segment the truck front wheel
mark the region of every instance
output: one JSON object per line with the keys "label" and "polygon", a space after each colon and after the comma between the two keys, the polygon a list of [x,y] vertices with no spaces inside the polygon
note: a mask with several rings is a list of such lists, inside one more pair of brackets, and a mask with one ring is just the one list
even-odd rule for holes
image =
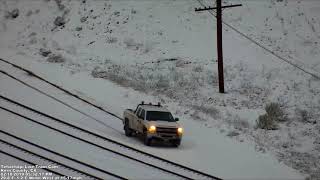
{"label": "truck front wheel", "polygon": [[133,132],[132,131],[129,126],[129,124],[128,120],[126,120],[124,126],[125,135],[129,137],[131,137]]}
{"label": "truck front wheel", "polygon": [[152,145],[151,144],[152,139],[150,138],[148,138],[147,133],[148,132],[144,131],[143,136],[144,144],[148,146]]}
{"label": "truck front wheel", "polygon": [[176,141],[172,142],[172,145],[175,147],[179,147],[181,143],[181,140],[174,140]]}

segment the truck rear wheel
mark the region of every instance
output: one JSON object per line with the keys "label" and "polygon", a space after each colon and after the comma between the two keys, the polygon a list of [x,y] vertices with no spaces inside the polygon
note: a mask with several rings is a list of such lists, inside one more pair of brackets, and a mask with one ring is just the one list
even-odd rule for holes
{"label": "truck rear wheel", "polygon": [[124,128],[125,134],[125,135],[129,137],[131,137],[133,132],[132,131],[129,126],[129,123],[127,119],[125,122]]}

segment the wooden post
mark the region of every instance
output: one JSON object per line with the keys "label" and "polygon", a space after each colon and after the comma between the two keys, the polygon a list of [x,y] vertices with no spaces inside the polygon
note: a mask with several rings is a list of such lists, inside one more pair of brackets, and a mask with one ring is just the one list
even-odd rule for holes
{"label": "wooden post", "polygon": [[224,82],[223,63],[223,53],[222,34],[222,9],[225,8],[230,8],[235,7],[242,6],[241,4],[222,6],[221,0],[216,0],[216,6],[218,7],[213,7],[195,8],[195,11],[199,12],[202,11],[212,10],[216,9],[217,27],[217,46],[218,64],[218,73],[219,87],[219,91],[220,93],[224,93],[225,92],[224,87]]}
{"label": "wooden post", "polygon": [[217,0],[216,2],[217,8],[216,14],[217,20],[217,44],[218,62],[218,69],[219,87],[219,91],[220,93],[224,93],[224,81],[223,64],[223,52],[222,35],[222,13],[221,0]]}

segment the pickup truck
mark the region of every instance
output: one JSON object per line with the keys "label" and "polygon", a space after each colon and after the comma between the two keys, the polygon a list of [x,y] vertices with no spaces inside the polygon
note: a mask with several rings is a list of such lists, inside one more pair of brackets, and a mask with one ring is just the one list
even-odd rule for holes
{"label": "pickup truck", "polygon": [[153,140],[158,140],[162,141],[169,142],[176,147],[180,145],[183,133],[183,129],[177,121],[180,119],[176,118],[173,118],[172,114],[165,108],[159,103],[157,105],[149,104],[145,104],[143,102],[137,106],[135,110],[130,109],[126,109],[123,114],[124,118],[123,119],[124,130],[126,136],[138,135],[142,135],[145,145],[150,146]]}

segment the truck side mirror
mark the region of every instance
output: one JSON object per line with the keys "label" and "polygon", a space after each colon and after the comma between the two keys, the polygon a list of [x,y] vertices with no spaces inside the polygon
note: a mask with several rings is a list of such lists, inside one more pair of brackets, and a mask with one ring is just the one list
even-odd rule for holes
{"label": "truck side mirror", "polygon": [[175,118],[175,121],[179,121],[179,118]]}

